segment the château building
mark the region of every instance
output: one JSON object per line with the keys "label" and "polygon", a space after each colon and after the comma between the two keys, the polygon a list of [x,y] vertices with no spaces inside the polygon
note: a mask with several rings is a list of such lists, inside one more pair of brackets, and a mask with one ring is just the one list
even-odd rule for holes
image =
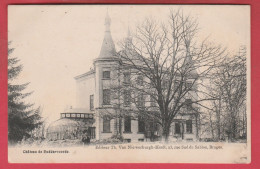
{"label": "ch\u00e2teau building", "polygon": [[[81,138],[82,133],[86,130],[92,139],[100,140],[109,138],[119,134],[128,142],[147,141],[160,138],[162,131],[160,126],[155,123],[147,123],[146,121],[140,118],[132,116],[126,116],[127,112],[121,116],[117,116],[119,112],[113,101],[115,91],[111,90],[111,85],[116,84],[113,82],[118,81],[118,67],[122,66],[121,61],[116,50],[111,34],[110,28],[111,20],[108,14],[105,19],[105,30],[103,42],[99,56],[93,61],[94,69],[75,77],[76,85],[76,108],[71,108],[61,114],[61,118],[49,126],[46,137],[52,140],[63,139],[76,139]],[[182,113],[177,116],[171,126],[170,135],[170,139],[191,140],[196,140],[197,130],[196,113],[192,112],[192,110],[187,109],[187,112]],[[146,98],[137,96],[137,102],[145,106],[156,103],[147,101],[144,100],[151,100],[151,98],[147,97]],[[122,71],[122,78],[120,84],[129,83],[131,74],[124,74],[124,68],[121,67]],[[124,92],[123,100],[124,100],[123,106],[131,104],[128,97],[125,95],[130,95],[130,93]],[[138,83],[142,83],[143,78],[139,76],[135,79]]]}

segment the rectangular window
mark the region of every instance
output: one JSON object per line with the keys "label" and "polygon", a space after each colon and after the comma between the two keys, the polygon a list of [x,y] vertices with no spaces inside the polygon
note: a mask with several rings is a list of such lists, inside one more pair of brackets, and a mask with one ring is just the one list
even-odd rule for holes
{"label": "rectangular window", "polygon": [[137,84],[141,86],[143,85],[143,76],[138,76],[137,79]]}
{"label": "rectangular window", "polygon": [[187,106],[191,106],[192,104],[192,100],[191,99],[187,99],[186,98],[185,103]]}
{"label": "rectangular window", "polygon": [[130,82],[130,74],[131,73],[128,72],[124,73],[124,82],[125,84],[129,84]]}
{"label": "rectangular window", "polygon": [[103,92],[103,105],[110,105],[110,99],[111,101],[110,94],[111,94],[109,89],[104,89]]}
{"label": "rectangular window", "polygon": [[90,95],[90,110],[94,110],[94,95]]}
{"label": "rectangular window", "polygon": [[110,71],[103,71],[103,79],[110,79]]}
{"label": "rectangular window", "polygon": [[192,100],[190,99],[186,99],[185,102],[187,110],[188,111],[192,111]]}
{"label": "rectangular window", "polygon": [[137,107],[140,108],[144,108],[145,104],[144,97],[142,93],[141,92],[138,96],[137,101]]}
{"label": "rectangular window", "polygon": [[139,116],[138,119],[138,132],[145,132],[145,122],[143,118]]}
{"label": "rectangular window", "polygon": [[110,131],[110,117],[106,116],[104,116],[103,119],[103,132],[105,133],[109,133]]}
{"label": "rectangular window", "polygon": [[186,85],[187,88],[190,89],[192,88],[192,82],[187,82]]}
{"label": "rectangular window", "polygon": [[124,121],[124,132],[131,132],[131,117],[129,116],[125,116]]}
{"label": "rectangular window", "polygon": [[131,139],[124,139],[124,142],[126,142],[130,143],[131,141]]}
{"label": "rectangular window", "polygon": [[186,123],[186,133],[192,133],[192,120],[187,120]]}
{"label": "rectangular window", "polygon": [[129,106],[130,104],[131,98],[131,94],[130,90],[124,90],[124,106]]}
{"label": "rectangular window", "polygon": [[181,132],[181,128],[180,123],[175,123],[175,134],[180,134]]}

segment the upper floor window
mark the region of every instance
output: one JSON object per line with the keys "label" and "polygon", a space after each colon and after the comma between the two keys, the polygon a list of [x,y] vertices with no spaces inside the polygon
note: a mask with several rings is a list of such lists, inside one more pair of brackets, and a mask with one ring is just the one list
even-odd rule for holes
{"label": "upper floor window", "polygon": [[163,79],[165,80],[162,80],[162,88],[164,89],[168,89],[169,87],[169,81],[167,79]]}
{"label": "upper floor window", "polygon": [[130,74],[131,73],[127,72],[125,73],[124,74],[124,83],[129,84],[130,82]]}
{"label": "upper floor window", "polygon": [[180,83],[179,81],[174,81],[174,89],[176,90],[178,87],[179,89]]}
{"label": "upper floor window", "polygon": [[90,110],[94,110],[94,95],[90,95]]}
{"label": "upper floor window", "polygon": [[124,90],[124,106],[129,106],[131,101],[131,94],[130,90]]}
{"label": "upper floor window", "polygon": [[187,109],[188,110],[192,110],[192,100],[190,99],[186,99],[185,102]]}
{"label": "upper floor window", "polygon": [[137,77],[137,84],[141,86],[143,85],[143,75],[142,77],[141,75]]}
{"label": "upper floor window", "polygon": [[187,88],[190,89],[192,88],[192,82],[187,82],[186,85]]}
{"label": "upper floor window", "polygon": [[186,132],[188,133],[192,133],[192,120],[187,120],[186,123]]}
{"label": "upper floor window", "polygon": [[103,79],[110,79],[110,71],[103,71]]}
{"label": "upper floor window", "polygon": [[110,97],[111,94],[109,89],[104,89],[103,92],[103,105],[110,105],[111,95]]}
{"label": "upper floor window", "polygon": [[140,93],[137,98],[137,107],[140,108],[144,108],[145,104],[144,96],[143,93]]}

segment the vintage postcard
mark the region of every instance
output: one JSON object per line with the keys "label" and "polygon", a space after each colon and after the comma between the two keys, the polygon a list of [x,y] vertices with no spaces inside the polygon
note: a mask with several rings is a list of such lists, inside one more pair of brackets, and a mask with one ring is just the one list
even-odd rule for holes
{"label": "vintage postcard", "polygon": [[13,163],[251,163],[250,62],[250,5],[245,5],[8,5],[8,162]]}

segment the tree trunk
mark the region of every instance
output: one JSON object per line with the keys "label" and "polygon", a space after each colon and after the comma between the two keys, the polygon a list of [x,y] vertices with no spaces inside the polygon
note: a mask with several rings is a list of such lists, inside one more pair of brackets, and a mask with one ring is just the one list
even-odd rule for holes
{"label": "tree trunk", "polygon": [[212,115],[210,111],[210,115],[209,119],[210,123],[210,127],[211,131],[212,139],[215,139],[214,130],[212,119]]}
{"label": "tree trunk", "polygon": [[119,135],[122,136],[122,117],[119,117]]}
{"label": "tree trunk", "polygon": [[195,123],[196,127],[196,139],[199,140],[200,140],[199,135],[199,126],[198,122],[199,124],[198,119],[199,114],[197,114],[195,115],[195,119],[196,125]]}
{"label": "tree trunk", "polygon": [[219,106],[217,112],[216,110],[217,114],[217,128],[218,134],[217,132],[218,136],[217,135],[218,142],[221,138],[221,127],[220,123],[221,119],[220,117],[221,111],[221,98],[220,96],[219,102]]}
{"label": "tree trunk", "polygon": [[236,139],[237,141],[237,130],[238,132],[237,127],[237,118],[235,114],[235,112],[238,110],[234,109],[233,109],[231,113],[231,124],[229,125],[231,125],[230,129],[231,127],[230,133],[231,131],[231,140],[233,143]]}
{"label": "tree trunk", "polygon": [[170,124],[169,124],[166,122],[163,126],[162,140],[166,142],[170,141],[169,140],[169,134],[170,128]]}
{"label": "tree trunk", "polygon": [[237,134],[237,128],[236,121],[235,117],[233,118],[232,119],[232,126],[231,130],[232,128],[231,132],[232,142],[233,142],[237,139],[236,134],[237,136],[236,132]]}
{"label": "tree trunk", "polygon": [[164,130],[163,128],[163,136],[162,134],[163,141],[168,142],[169,138],[169,130],[165,128]]}

